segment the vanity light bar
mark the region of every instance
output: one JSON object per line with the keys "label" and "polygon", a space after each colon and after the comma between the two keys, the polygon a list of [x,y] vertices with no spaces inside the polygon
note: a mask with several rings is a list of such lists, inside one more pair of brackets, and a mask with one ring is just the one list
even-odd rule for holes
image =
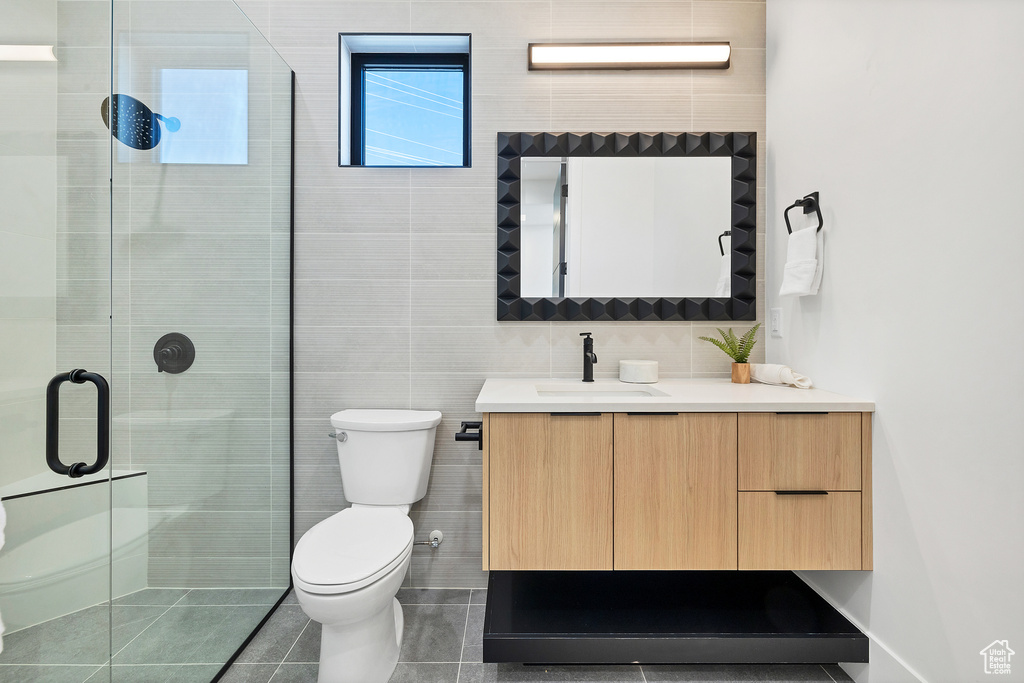
{"label": "vanity light bar", "polygon": [[703,42],[699,43],[601,43],[579,44],[545,44],[529,43],[529,70],[609,69],[727,69],[730,64],[731,47],[728,42]]}
{"label": "vanity light bar", "polygon": [[57,61],[53,53],[53,46],[49,45],[0,45],[0,61]]}

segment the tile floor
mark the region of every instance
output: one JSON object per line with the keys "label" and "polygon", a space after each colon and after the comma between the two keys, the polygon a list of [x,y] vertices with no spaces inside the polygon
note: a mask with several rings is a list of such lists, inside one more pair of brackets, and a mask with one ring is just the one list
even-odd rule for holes
{"label": "tile floor", "polygon": [[[406,629],[399,662],[391,683],[515,683],[566,682],[585,683],[638,682],[746,682],[777,683],[786,682],[836,683],[852,681],[838,666],[796,665],[746,666],[672,665],[564,666],[527,666],[516,664],[481,664],[482,637],[486,590],[420,589],[402,588],[397,597],[403,605]],[[319,652],[320,626],[305,616],[290,594],[221,680],[225,683],[312,683],[316,681]]]}
{"label": "tile floor", "polygon": [[0,683],[105,683],[109,680],[119,683],[209,683],[280,596],[282,589],[146,589],[115,600],[112,608],[104,603],[4,636],[0,664]]}

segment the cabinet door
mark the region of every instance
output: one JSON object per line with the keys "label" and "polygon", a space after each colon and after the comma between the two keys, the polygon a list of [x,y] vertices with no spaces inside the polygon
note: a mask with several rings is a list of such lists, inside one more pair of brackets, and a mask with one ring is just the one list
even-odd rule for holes
{"label": "cabinet door", "polygon": [[861,521],[861,494],[857,492],[830,492],[826,494],[798,495],[780,495],[773,492],[740,492],[739,500],[739,570],[862,570]]}
{"label": "cabinet door", "polygon": [[491,570],[612,570],[612,415],[574,416],[524,414],[490,414],[489,419],[489,549]]}
{"label": "cabinet door", "polygon": [[739,414],[739,489],[752,491],[799,490],[861,490],[861,413],[784,414],[766,413]]}
{"label": "cabinet door", "polygon": [[615,415],[615,569],[708,570],[737,568],[736,414],[695,413],[675,415]]}

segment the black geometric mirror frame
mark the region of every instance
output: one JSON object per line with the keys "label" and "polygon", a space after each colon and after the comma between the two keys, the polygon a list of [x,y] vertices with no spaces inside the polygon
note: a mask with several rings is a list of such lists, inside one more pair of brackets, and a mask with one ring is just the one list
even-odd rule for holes
{"label": "black geometric mirror frame", "polygon": [[[754,320],[756,316],[756,132],[698,133],[540,133],[510,132],[497,134],[497,321],[659,321]],[[521,297],[521,158],[526,157],[732,157],[731,226],[732,262],[731,293],[730,297],[580,298],[552,297]]]}

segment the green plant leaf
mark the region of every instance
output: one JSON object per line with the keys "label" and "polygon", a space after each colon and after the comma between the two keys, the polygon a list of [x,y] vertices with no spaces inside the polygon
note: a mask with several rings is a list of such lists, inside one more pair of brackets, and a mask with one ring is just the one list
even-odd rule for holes
{"label": "green plant leaf", "polygon": [[739,341],[739,350],[737,362],[746,363],[756,342],[755,335],[762,323],[758,323],[741,337]]}
{"label": "green plant leaf", "polygon": [[702,336],[698,338],[713,344],[720,349],[729,356],[732,357],[733,353],[731,349],[724,343],[720,340],[714,338]]}
{"label": "green plant leaf", "polygon": [[720,328],[716,328],[723,339],[721,340],[704,336],[697,337],[713,344],[725,353],[737,363],[746,363],[756,341],[755,335],[762,323],[758,323],[741,337],[737,338],[731,327],[726,331]]}

